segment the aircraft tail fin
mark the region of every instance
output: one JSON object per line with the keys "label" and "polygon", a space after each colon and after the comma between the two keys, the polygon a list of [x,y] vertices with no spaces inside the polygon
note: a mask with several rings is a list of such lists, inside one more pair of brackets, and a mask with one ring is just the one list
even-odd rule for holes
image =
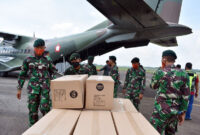
{"label": "aircraft tail fin", "polygon": [[182,0],[153,0],[155,1],[149,0],[145,0],[146,3],[158,14],[167,22],[178,23],[179,21],[180,13],[182,4]]}

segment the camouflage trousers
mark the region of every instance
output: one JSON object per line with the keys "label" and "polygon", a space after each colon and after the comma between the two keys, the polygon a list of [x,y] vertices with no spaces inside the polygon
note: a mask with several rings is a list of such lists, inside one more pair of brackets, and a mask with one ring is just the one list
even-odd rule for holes
{"label": "camouflage trousers", "polygon": [[51,105],[51,101],[49,96],[49,92],[44,93],[44,92],[39,93],[41,94],[37,94],[29,93],[28,96],[28,101],[29,117],[29,126],[31,127],[32,125],[38,121],[38,108],[40,108],[40,112],[41,112],[43,116],[49,112],[50,110]]}
{"label": "camouflage trousers", "polygon": [[177,132],[178,116],[173,114],[174,115],[170,114],[166,114],[162,112],[159,112],[154,109],[152,116],[150,120],[151,123],[158,132],[162,135],[164,135],[165,132],[165,135],[175,135],[176,130]]}
{"label": "camouflage trousers", "polygon": [[119,84],[115,84],[114,87],[114,98],[117,98],[117,94],[119,86]]}
{"label": "camouflage trousers", "polygon": [[128,92],[125,97],[125,98],[130,99],[133,104],[138,111],[139,111],[139,103],[140,105],[139,93],[132,93]]}

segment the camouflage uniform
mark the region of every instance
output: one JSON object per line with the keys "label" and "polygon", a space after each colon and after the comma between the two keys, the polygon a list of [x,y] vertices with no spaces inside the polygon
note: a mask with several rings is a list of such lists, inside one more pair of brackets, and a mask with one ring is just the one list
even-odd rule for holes
{"label": "camouflage uniform", "polygon": [[114,96],[116,99],[117,95],[118,88],[120,84],[119,78],[120,80],[118,69],[119,68],[115,65],[116,66],[111,67],[110,75],[114,81],[115,82],[114,85]]}
{"label": "camouflage uniform", "polygon": [[126,98],[130,99],[135,107],[136,107],[137,110],[139,110],[139,102],[140,104],[139,94],[143,94],[144,93],[145,85],[145,71],[142,67],[138,67],[140,68],[137,70],[133,68],[128,69],[125,80],[123,89],[126,89]]}
{"label": "camouflage uniform", "polygon": [[[45,56],[39,56],[41,57],[34,56],[30,56],[24,60],[18,80],[18,89],[22,89],[23,86],[25,81],[25,77],[26,77],[28,73],[29,78],[28,89],[28,99],[29,119],[29,124],[30,126],[34,124],[34,123],[38,121],[38,108],[40,105],[40,110],[43,115],[44,115],[49,112],[50,108],[50,99],[49,95],[50,89],[50,81],[51,75],[54,75],[56,71],[56,69],[52,62]],[[56,76],[52,77],[55,78],[55,77]]]}
{"label": "camouflage uniform", "polygon": [[189,80],[188,76],[185,72],[180,69],[175,68],[174,64],[173,66],[168,66],[163,69],[159,68],[154,74],[150,85],[153,89],[158,89],[157,94],[155,98],[154,108],[152,116],[150,120],[153,126],[157,129],[159,133],[163,134],[165,131],[165,135],[174,135],[176,130],[176,126],[178,122],[178,114],[181,112],[185,112],[187,109],[188,102],[188,98],[190,93],[189,86]]}
{"label": "camouflage uniform", "polygon": [[72,66],[70,67],[65,71],[64,75],[71,75],[84,74],[88,74],[88,70],[85,68],[83,67],[85,66],[80,65],[80,69],[76,70],[78,69],[76,69]]}
{"label": "camouflage uniform", "polygon": [[87,69],[89,77],[91,75],[97,75],[96,65],[95,67],[94,64],[89,65],[91,64],[87,64],[83,67],[85,67],[85,69]]}

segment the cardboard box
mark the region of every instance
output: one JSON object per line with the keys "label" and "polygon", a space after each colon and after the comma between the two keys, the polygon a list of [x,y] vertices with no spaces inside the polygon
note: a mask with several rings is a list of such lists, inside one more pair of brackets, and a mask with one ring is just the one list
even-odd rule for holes
{"label": "cardboard box", "polygon": [[113,121],[111,114],[111,112],[107,111],[82,111],[78,122],[74,132],[73,135],[116,135],[116,132]]}
{"label": "cardboard box", "polygon": [[70,135],[72,134],[78,119],[81,112],[82,111],[75,110],[57,109],[53,109],[36,123],[22,134],[23,135]]}
{"label": "cardboard box", "polygon": [[84,104],[84,96],[85,90],[86,80],[88,77],[88,75],[66,75],[68,76],[64,76],[51,81],[51,86],[52,100],[52,104],[53,108],[83,108]]}
{"label": "cardboard box", "polygon": [[113,107],[111,111],[114,112],[133,112],[137,113],[138,111],[137,110],[129,99],[118,98],[114,98]]}
{"label": "cardboard box", "polygon": [[117,132],[118,135],[160,135],[149,122],[141,113],[140,113],[122,112],[112,112],[113,117],[115,124]]}
{"label": "cardboard box", "polygon": [[86,84],[86,109],[99,109],[108,110],[112,109],[113,103],[113,99],[114,83],[113,79],[109,76],[91,76],[87,79]]}

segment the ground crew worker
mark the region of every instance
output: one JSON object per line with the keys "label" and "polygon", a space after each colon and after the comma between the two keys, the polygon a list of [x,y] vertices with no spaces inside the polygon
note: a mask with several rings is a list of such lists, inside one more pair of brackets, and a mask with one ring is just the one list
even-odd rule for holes
{"label": "ground crew worker", "polygon": [[139,106],[140,100],[142,100],[144,92],[145,84],[145,71],[143,67],[140,64],[139,58],[135,57],[136,58],[133,58],[131,62],[132,64],[132,68],[128,69],[125,80],[123,90],[124,95],[125,93],[125,98],[127,98],[131,100],[133,104],[139,112]]}
{"label": "ground crew worker", "polygon": [[176,68],[181,69],[181,65],[179,63],[178,65],[177,63]]}
{"label": "ground crew worker", "polygon": [[181,126],[184,121],[185,117],[185,113],[187,109],[189,94],[190,94],[189,85],[189,78],[186,72],[180,69],[177,69],[174,64],[177,57],[175,52],[171,50],[167,50],[163,52],[162,57],[162,67],[155,71],[150,84],[150,88],[157,89],[157,93],[155,98],[154,109],[150,121],[155,128],[159,133],[163,135],[165,131],[165,135],[174,135],[176,131],[176,127],[179,120],[179,126],[180,124]]}
{"label": "ground crew worker", "polygon": [[111,66],[110,75],[114,81],[114,96],[116,99],[117,95],[118,88],[120,84],[120,79],[117,65],[116,64],[116,57],[114,56],[109,56],[109,65]]}
{"label": "ground crew worker", "polygon": [[[192,71],[192,63],[186,63],[185,69],[189,77],[190,82],[189,86],[190,84],[190,93],[189,102],[186,114],[185,120],[191,120],[191,117],[192,107],[194,99],[194,94],[197,99],[198,95],[198,92],[199,88],[198,83],[199,85],[199,78],[197,74],[195,73],[197,72]],[[196,93],[195,91],[196,89]]]}
{"label": "ground crew worker", "polygon": [[87,69],[83,67],[84,66],[80,64],[81,60],[80,58],[80,54],[78,53],[73,53],[73,55],[72,53],[70,57],[71,65],[69,68],[68,67],[64,73],[64,75],[69,75],[84,74],[88,74],[88,73]]}
{"label": "ground crew worker", "polygon": [[97,70],[95,65],[93,64],[94,58],[93,56],[89,56],[88,59],[88,65],[87,63],[84,67],[88,70],[88,74],[89,76],[92,75],[97,75]]}
{"label": "ground crew worker", "polygon": [[57,70],[56,69],[52,62],[45,56],[44,55],[45,45],[45,41],[41,39],[37,39],[33,44],[34,48],[34,56],[27,57],[24,61],[22,67],[21,66],[21,71],[18,78],[18,87],[17,98],[21,100],[21,91],[23,87],[25,80],[25,78],[28,73],[29,78],[28,89],[28,99],[29,119],[29,126],[31,126],[38,121],[38,109],[40,106],[40,110],[43,115],[44,115],[49,112],[50,108],[50,99],[49,95],[50,89],[50,75],[51,75],[55,74]]}
{"label": "ground crew worker", "polygon": [[111,68],[109,64],[109,60],[107,60],[106,63],[106,65],[99,70],[96,71],[104,71],[103,75],[106,76],[108,76]]}

